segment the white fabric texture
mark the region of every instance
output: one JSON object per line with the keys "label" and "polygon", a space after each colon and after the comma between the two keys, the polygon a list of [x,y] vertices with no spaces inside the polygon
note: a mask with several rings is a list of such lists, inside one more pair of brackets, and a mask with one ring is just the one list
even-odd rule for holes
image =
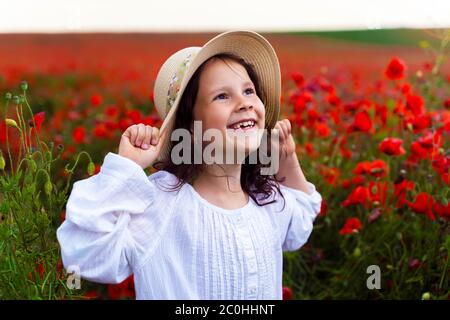
{"label": "white fabric texture", "polygon": [[313,222],[320,210],[322,198],[312,183],[308,182],[309,193],[280,185],[285,202],[279,194],[274,192],[272,197],[263,201],[278,200],[274,203],[259,207],[250,197],[248,204],[236,210],[227,210],[211,204],[186,183],[179,191],[167,190],[178,182],[176,176],[163,170],[147,176],[144,170],[133,161],[109,151],[99,173],[86,179],[75,182],[66,206],[66,219],[56,232],[61,248],[64,267],[78,266],[83,279],[100,283],[119,283],[134,273],[136,299],[231,299],[282,299],[282,273],[283,251],[293,251],[299,249],[307,240],[313,228]]}

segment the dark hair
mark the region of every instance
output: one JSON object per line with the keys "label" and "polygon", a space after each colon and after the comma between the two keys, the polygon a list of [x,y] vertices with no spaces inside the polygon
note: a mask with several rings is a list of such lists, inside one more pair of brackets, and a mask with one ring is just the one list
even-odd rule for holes
{"label": "dark hair", "polygon": [[[198,93],[200,76],[207,62],[214,58],[223,60],[228,59],[233,60],[242,65],[246,70],[255,87],[256,93],[265,105],[266,96],[261,88],[259,79],[253,66],[240,57],[230,53],[222,53],[212,57],[207,60],[197,69],[188,83],[181,97],[178,108],[176,112],[173,129],[178,129],[182,128],[191,131],[191,127],[193,122],[193,111]],[[266,205],[275,202],[274,200],[260,204],[256,196],[263,195],[262,199],[265,200],[271,196],[275,188],[284,199],[279,187],[278,182],[283,182],[285,178],[279,179],[274,175],[261,175],[260,170],[266,166],[261,163],[258,150],[256,164],[251,164],[247,163],[248,155],[242,165],[240,181],[242,189],[260,206]],[[153,164],[154,169],[167,171],[173,174],[178,178],[178,182],[172,190],[176,190],[181,188],[186,183],[192,184],[203,171],[203,164],[173,164],[171,157],[167,157],[164,161],[158,161]],[[191,159],[194,159],[194,148],[192,140],[191,143]],[[170,149],[170,155],[174,146],[173,142],[169,138]],[[270,156],[270,143],[267,143],[267,150]],[[270,142],[270,130],[268,130],[268,138]]]}

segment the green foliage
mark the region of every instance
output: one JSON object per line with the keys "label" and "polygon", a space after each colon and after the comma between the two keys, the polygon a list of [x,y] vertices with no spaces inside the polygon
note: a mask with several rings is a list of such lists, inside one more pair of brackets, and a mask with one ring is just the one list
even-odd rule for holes
{"label": "green foliage", "polygon": [[[23,92],[16,101],[15,109],[19,117],[17,123],[7,130],[7,145],[6,160],[2,151],[1,160],[3,164],[0,175],[0,299],[56,299],[71,298],[79,294],[68,289],[66,283],[66,275],[61,262],[59,246],[56,237],[56,230],[61,222],[61,218],[67,198],[71,175],[76,164],[67,172],[67,176],[63,179],[54,172],[53,168],[57,162],[61,162],[61,149],[54,148],[52,142],[48,145],[39,139],[37,131],[28,130],[31,122],[26,123],[23,114],[23,106],[29,107],[29,119],[33,119],[33,115],[26,99],[25,93],[28,87],[26,82],[21,82],[21,88]],[[8,133],[16,129],[20,134],[21,156],[13,159],[8,139]],[[9,100],[7,95],[7,102],[5,112],[5,119],[8,112]]]}

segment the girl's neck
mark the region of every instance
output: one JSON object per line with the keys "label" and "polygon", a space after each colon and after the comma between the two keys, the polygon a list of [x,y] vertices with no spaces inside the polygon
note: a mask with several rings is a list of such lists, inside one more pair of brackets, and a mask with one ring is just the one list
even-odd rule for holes
{"label": "girl's neck", "polygon": [[241,164],[232,164],[230,165],[206,165],[204,171],[200,175],[194,182],[193,184],[198,186],[205,185],[215,190],[216,192],[221,191],[229,193],[239,193],[243,192],[240,181],[241,173]]}
{"label": "girl's neck", "polygon": [[193,187],[200,195],[211,203],[226,209],[234,209],[242,207],[248,202],[248,195],[243,190],[240,182],[241,170],[241,164],[237,165],[211,165],[206,166],[204,172],[192,183]]}

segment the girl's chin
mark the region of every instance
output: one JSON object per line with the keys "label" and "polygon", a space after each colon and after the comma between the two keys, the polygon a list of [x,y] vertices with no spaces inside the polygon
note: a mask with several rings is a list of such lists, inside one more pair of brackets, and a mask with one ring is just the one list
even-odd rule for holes
{"label": "girl's chin", "polygon": [[252,142],[246,144],[240,143],[234,143],[236,144],[231,143],[228,150],[229,150],[235,154],[247,155],[253,152],[257,151],[260,145],[257,141],[250,141]]}

